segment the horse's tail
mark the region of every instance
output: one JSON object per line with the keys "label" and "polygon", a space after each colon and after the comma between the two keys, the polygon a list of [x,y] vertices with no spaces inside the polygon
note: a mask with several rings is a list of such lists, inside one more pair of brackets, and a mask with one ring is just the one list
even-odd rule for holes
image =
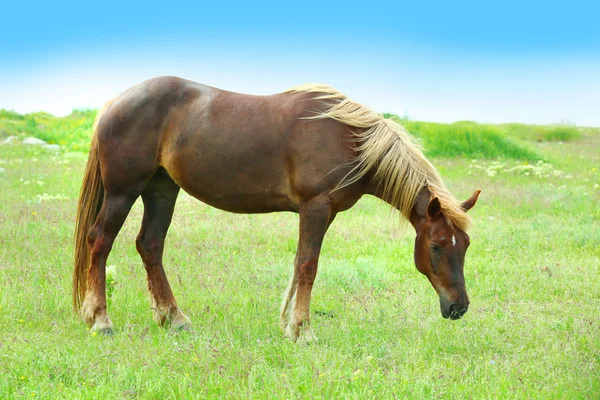
{"label": "horse's tail", "polygon": [[90,254],[88,244],[88,234],[96,219],[102,206],[104,194],[104,187],[102,182],[98,149],[97,128],[101,115],[111,103],[109,102],[102,109],[98,111],[94,125],[91,145],[87,164],[84,175],[79,197],[74,237],[75,241],[74,252],[73,291],[73,305],[76,312],[79,311],[87,289],[87,276],[90,260]]}

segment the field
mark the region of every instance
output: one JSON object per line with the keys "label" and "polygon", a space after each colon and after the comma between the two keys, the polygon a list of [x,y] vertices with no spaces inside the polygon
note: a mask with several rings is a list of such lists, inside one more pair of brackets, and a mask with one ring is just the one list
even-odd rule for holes
{"label": "field", "polygon": [[[137,202],[109,257],[111,268],[109,311],[117,332],[111,336],[92,334],[71,309],[72,235],[77,197],[85,163],[91,114],[81,112],[60,123],[46,115],[18,117],[5,112],[0,134],[35,135],[64,146],[60,152],[19,144],[0,144],[0,284],[0,398],[326,398],[489,398],[598,399],[600,388],[600,131],[515,125],[482,127],[467,122],[449,126],[423,123],[409,126],[428,148],[457,148],[435,141],[456,139],[464,144],[461,154],[428,153],[451,191],[462,200],[479,188],[483,192],[472,214],[474,224],[464,272],[472,305],[463,319],[456,321],[441,319],[436,292],[412,264],[413,231],[398,229],[398,216],[376,198],[364,197],[352,210],[339,215],[325,239],[312,304],[312,323],[319,343],[299,346],[283,338],[278,326],[280,300],[290,275],[298,230],[296,214],[232,215],[209,207],[181,193],[165,249],[165,267],[179,304],[194,323],[194,332],[173,332],[152,322],[144,269],[133,244],[141,222],[142,205]],[[63,140],[59,133],[67,126],[70,137]],[[508,150],[501,154],[490,153],[505,145]]]}

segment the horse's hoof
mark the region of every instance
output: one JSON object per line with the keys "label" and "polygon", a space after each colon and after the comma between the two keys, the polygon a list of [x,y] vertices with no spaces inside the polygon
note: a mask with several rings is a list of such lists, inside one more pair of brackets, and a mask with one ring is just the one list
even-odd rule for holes
{"label": "horse's hoof", "polygon": [[280,319],[280,323],[279,325],[282,332],[285,335],[288,325],[288,323],[287,319],[282,318]]}
{"label": "horse's hoof", "polygon": [[306,344],[315,343],[319,342],[316,336],[313,332],[312,329],[308,328],[301,331],[297,340],[297,343]]}
{"label": "horse's hoof", "polygon": [[98,333],[105,336],[112,336],[114,332],[112,328],[112,326],[104,326],[96,323],[90,330],[90,331],[94,333]]}
{"label": "horse's hoof", "polygon": [[288,324],[285,330],[284,337],[285,337],[289,339],[293,342],[296,342],[298,338],[298,330],[293,328],[291,324]]}
{"label": "horse's hoof", "polygon": [[179,331],[186,331],[193,332],[191,320],[180,310],[177,310],[172,316],[170,321],[171,329]]}
{"label": "horse's hoof", "polygon": [[318,340],[316,336],[310,327],[298,328],[294,329],[291,324],[287,326],[285,333],[285,337],[286,337],[296,343],[303,344],[316,343]]}
{"label": "horse's hoof", "polygon": [[191,321],[182,312],[178,312],[178,313],[174,319],[170,321],[171,332],[184,332],[195,333],[192,327]]}

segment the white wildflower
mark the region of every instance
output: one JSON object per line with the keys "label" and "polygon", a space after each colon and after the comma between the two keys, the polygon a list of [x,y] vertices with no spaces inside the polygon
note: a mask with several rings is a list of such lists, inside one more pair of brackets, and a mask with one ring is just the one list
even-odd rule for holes
{"label": "white wildflower", "polygon": [[68,200],[68,197],[63,194],[51,195],[47,193],[43,193],[42,195],[37,195],[38,203],[55,200]]}
{"label": "white wildflower", "polygon": [[116,265],[110,265],[106,267],[106,277],[114,280],[116,277],[117,276]]}

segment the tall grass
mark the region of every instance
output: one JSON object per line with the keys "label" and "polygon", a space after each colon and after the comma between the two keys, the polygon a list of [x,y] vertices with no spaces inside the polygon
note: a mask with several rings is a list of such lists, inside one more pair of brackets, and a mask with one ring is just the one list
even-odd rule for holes
{"label": "tall grass", "polygon": [[502,129],[509,135],[523,139],[536,141],[540,142],[559,141],[565,142],[579,139],[582,136],[580,130],[574,126],[561,124],[545,126],[535,125],[528,125],[516,123],[504,124],[498,127]]}
{"label": "tall grass", "polygon": [[[448,124],[414,121],[398,118],[398,121],[413,135],[419,138],[428,156],[441,157],[463,157],[489,159],[510,159],[534,161],[541,159],[539,155],[522,144],[516,142],[503,133],[499,127],[491,125],[478,124],[474,122],[464,121]],[[384,114],[389,118],[397,118],[393,114]]]}
{"label": "tall grass", "polygon": [[492,126],[469,123],[439,124],[433,123],[422,123],[417,127],[408,127],[423,140],[423,144],[427,150],[428,155],[439,157],[463,157],[493,159],[497,158],[538,161],[541,157],[524,146],[516,143],[502,134],[498,128]]}

